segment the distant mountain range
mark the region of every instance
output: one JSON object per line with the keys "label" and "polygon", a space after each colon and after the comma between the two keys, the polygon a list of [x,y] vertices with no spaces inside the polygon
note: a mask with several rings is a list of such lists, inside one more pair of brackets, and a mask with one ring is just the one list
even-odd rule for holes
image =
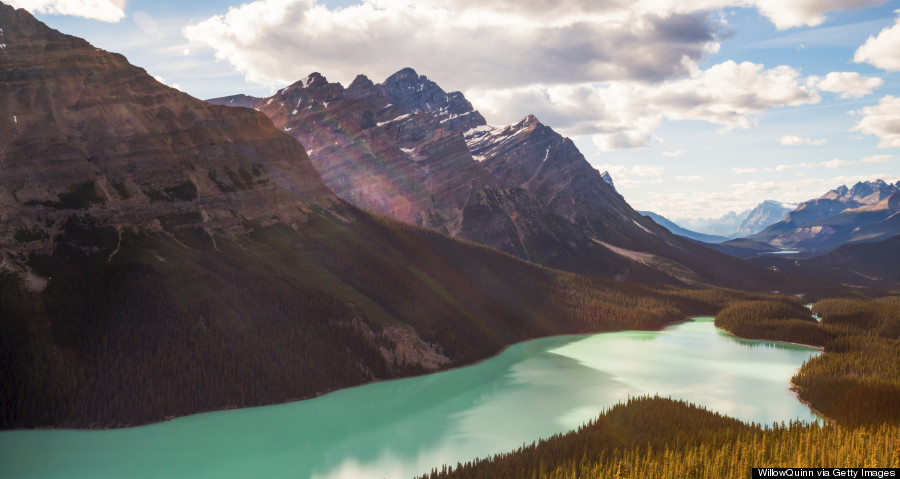
{"label": "distant mountain range", "polygon": [[208,100],[215,104],[252,106],[270,117],[275,125],[302,143],[326,185],[340,197],[362,208],[498,249],[543,265],[607,278],[681,284],[719,284],[741,287],[768,288],[771,284],[763,272],[678,237],[637,212],[614,189],[611,176],[596,171],[572,143],[531,115],[505,127],[490,126],[459,91],[448,93],[426,77],[406,67],[377,85],[361,74],[346,88],[314,73],[269,97],[256,100],[240,95]]}
{"label": "distant mountain range", "polygon": [[655,213],[647,211],[641,213],[652,218],[656,222],[675,234],[707,243],[721,243],[730,239],[747,237],[759,232],[782,219],[792,209],[782,203],[770,199],[761,203],[753,209],[740,213],[730,212],[717,219],[702,218],[683,220],[682,223],[690,226],[686,227]]}
{"label": "distant mountain range", "polygon": [[799,249],[811,252],[826,252],[847,244],[881,241],[900,233],[900,182],[891,185],[882,180],[856,183],[852,188],[844,186],[834,189],[818,198],[802,203],[782,220],[751,236],[753,240],[763,242],[784,249]]}

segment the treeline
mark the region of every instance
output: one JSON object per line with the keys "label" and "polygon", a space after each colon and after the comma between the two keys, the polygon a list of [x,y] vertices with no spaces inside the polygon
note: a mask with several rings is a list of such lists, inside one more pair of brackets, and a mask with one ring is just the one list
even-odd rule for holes
{"label": "treeline", "polygon": [[747,424],[683,402],[646,396],[617,405],[577,430],[532,443],[509,453],[434,470],[420,479],[493,479],[538,477],[552,479],[595,478],[746,478],[753,467],[900,467],[900,424],[852,428],[795,423],[775,425],[767,428]]}
{"label": "treeline", "polygon": [[742,337],[779,340],[824,346],[824,353],[808,361],[793,378],[800,397],[824,415],[844,425],[877,424],[884,422],[900,424],[900,408],[897,401],[900,396],[900,297],[860,298],[830,299],[819,301],[811,310],[822,318],[820,323],[810,317],[810,312],[797,301],[789,298],[779,300],[740,302],[723,309],[716,317],[716,325]]}
{"label": "treeline", "polygon": [[460,366],[492,355],[511,343],[541,336],[621,329],[654,329],[690,314],[712,314],[730,301],[765,297],[724,290],[693,291],[605,281],[546,269],[479,245],[457,241],[437,233],[348,208],[337,215],[324,211],[310,212],[308,222],[291,227],[246,224],[247,236],[211,233],[197,226],[198,215],[174,214],[160,220],[164,231],[152,234],[104,227],[89,217],[72,217],[54,240],[54,254],[29,257],[32,270],[51,279],[43,292],[28,291],[19,275],[3,273],[0,282],[0,428],[37,427],[104,427],[134,425],[207,410],[261,405],[314,396],[338,388],[427,372],[425,365],[404,359],[403,349],[415,346],[395,344],[384,328],[402,328],[421,339],[420,353],[450,359],[442,367]]}
{"label": "treeline", "polygon": [[825,345],[825,353],[809,361],[792,380],[799,388],[800,397],[809,402],[818,410],[843,424],[876,424],[882,421],[900,424],[900,336],[900,296],[872,299],[833,299],[820,301],[813,306],[813,311],[821,317],[821,327],[835,337]]}
{"label": "treeline", "polygon": [[761,301],[744,301],[732,304],[718,313],[715,320],[716,326],[724,329],[740,337],[784,341],[819,346],[823,346],[831,336],[825,331],[811,315],[810,311],[794,298],[788,297],[779,297]]}

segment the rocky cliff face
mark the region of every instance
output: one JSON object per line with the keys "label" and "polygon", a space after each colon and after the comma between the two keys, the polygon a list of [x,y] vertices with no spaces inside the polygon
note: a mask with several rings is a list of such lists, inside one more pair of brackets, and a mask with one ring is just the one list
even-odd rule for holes
{"label": "rocky cliff face", "polygon": [[14,236],[21,231],[45,230],[47,238],[28,242],[24,249],[47,248],[63,222],[73,211],[114,226],[139,225],[153,228],[159,216],[189,211],[201,214],[205,226],[240,229],[244,220],[290,221],[303,215],[305,206],[335,201],[301,146],[272,127],[270,120],[259,112],[226,108],[199,101],[157,82],[143,70],[128,64],[124,56],[99,50],[84,41],[47,28],[24,11],[1,6],[0,21],[4,34],[0,74],[0,245],[6,254],[24,247]]}
{"label": "rocky cliff face", "polygon": [[[361,207],[405,221],[433,228],[460,238],[475,241],[548,266],[613,278],[651,281],[699,283],[712,270],[704,254],[633,210],[612,186],[611,179],[594,169],[572,143],[532,116],[505,127],[491,127],[459,92],[447,93],[430,80],[407,67],[377,85],[361,75],[347,88],[314,74],[255,104],[280,128],[306,147],[325,182],[337,195]],[[210,100],[226,106],[240,100],[240,96]]]}

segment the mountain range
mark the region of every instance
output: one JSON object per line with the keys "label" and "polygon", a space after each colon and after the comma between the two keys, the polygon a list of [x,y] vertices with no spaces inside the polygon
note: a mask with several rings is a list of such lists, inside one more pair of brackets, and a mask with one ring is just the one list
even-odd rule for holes
{"label": "mountain range", "polygon": [[[772,200],[766,200],[752,209],[737,213],[732,211],[718,218],[698,218],[679,220],[677,222],[666,219],[662,220],[669,223],[683,231],[677,234],[708,243],[719,243],[731,239],[748,237],[761,231],[770,225],[779,221],[792,210],[793,206]],[[701,239],[705,234],[708,239]]]}
{"label": "mountain range", "polygon": [[802,203],[780,221],[753,235],[750,239],[785,249],[798,249],[820,253],[829,251],[846,244],[881,241],[900,233],[900,182],[891,185],[882,180],[857,182],[851,189],[844,185],[828,192],[822,196]]}
{"label": "mountain range", "polygon": [[377,85],[361,74],[346,88],[314,73],[266,98],[254,99],[243,94],[208,100],[219,105],[252,106],[272,119],[275,125],[302,143],[326,185],[340,197],[362,208],[488,246],[546,266],[611,279],[687,284],[716,284],[766,290],[777,280],[765,273],[675,235],[634,210],[613,187],[611,178],[592,167],[572,142],[530,115],[513,124],[500,127],[487,125],[483,117],[460,92],[446,92],[426,77],[406,67]]}

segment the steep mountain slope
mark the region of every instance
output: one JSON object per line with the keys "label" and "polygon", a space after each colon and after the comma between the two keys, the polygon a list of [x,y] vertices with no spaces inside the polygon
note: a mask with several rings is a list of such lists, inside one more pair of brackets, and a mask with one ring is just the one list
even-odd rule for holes
{"label": "steep mountain slope", "polygon": [[144,423],[210,409],[256,405],[314,396],[336,388],[464,364],[493,354],[507,344],[535,336],[611,328],[651,328],[683,316],[679,303],[695,309],[714,308],[706,301],[679,298],[671,289],[659,292],[552,271],[484,247],[365,212],[337,198],[326,188],[301,145],[274,127],[268,118],[254,110],[214,106],[162,85],[121,57],[50,29],[26,12],[0,4],[0,25],[6,46],[0,52],[0,366],[0,428],[51,426],[102,427]]}
{"label": "steep mountain slope", "polygon": [[[326,184],[342,198],[364,208],[499,249],[544,265],[609,278],[688,284],[716,283],[764,289],[773,281],[769,274],[681,239],[634,211],[596,169],[591,166],[571,142],[531,116],[506,127],[490,127],[460,92],[446,93],[431,80],[405,68],[378,85],[359,75],[347,89],[315,73],[255,105],[273,119],[274,124],[303,143]],[[210,100],[223,105],[233,104],[234,96]]]}
{"label": "steep mountain slope", "polygon": [[696,232],[682,227],[662,216],[649,211],[639,211],[639,213],[645,216],[650,217],[653,221],[667,229],[674,234],[694,240],[712,244],[724,242],[729,238],[723,236],[711,235]]}
{"label": "steep mountain slope", "polygon": [[789,258],[769,256],[761,256],[750,260],[756,264],[769,268],[774,268],[789,274],[814,276],[847,286],[875,288],[897,288],[900,284],[900,233],[882,241],[846,244],[826,254],[808,258]]}
{"label": "steep mountain slope", "polygon": [[781,221],[770,226],[750,238],[783,248],[795,248],[823,252],[832,250],[847,243],[883,240],[900,232],[897,228],[897,219],[891,217],[900,212],[900,182],[894,185],[878,180],[874,182],[859,182],[851,188],[843,186],[830,191],[821,197],[802,203]]}

